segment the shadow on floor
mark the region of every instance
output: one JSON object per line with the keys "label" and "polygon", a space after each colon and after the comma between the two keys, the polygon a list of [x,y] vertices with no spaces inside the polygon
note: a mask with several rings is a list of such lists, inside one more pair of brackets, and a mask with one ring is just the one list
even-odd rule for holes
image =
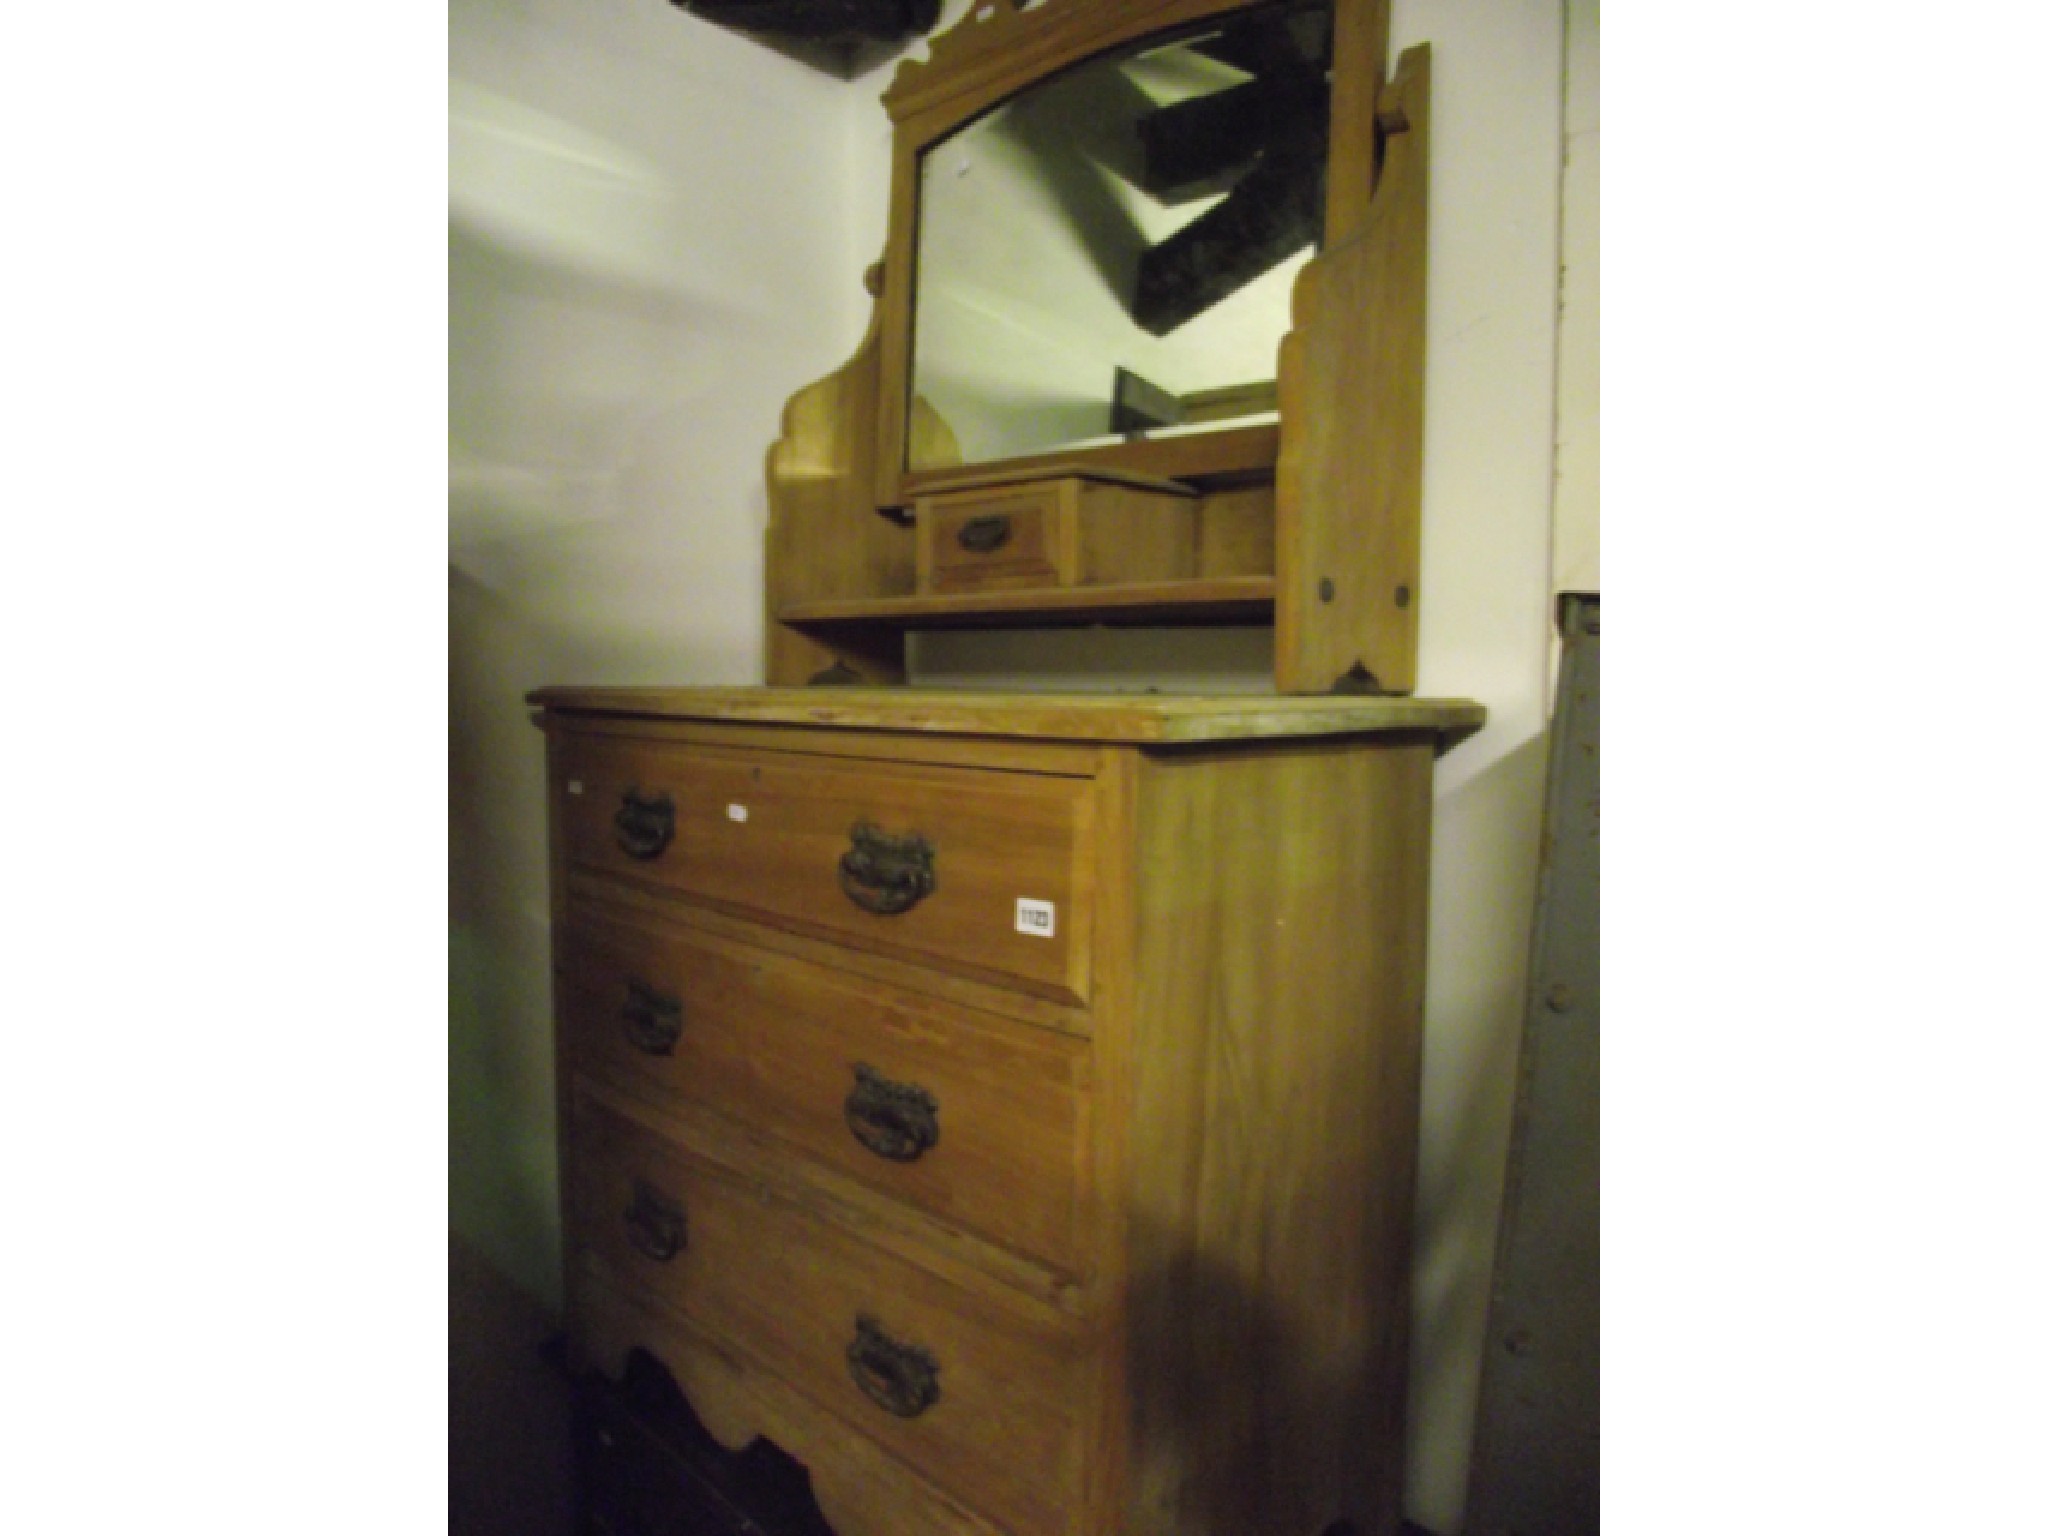
{"label": "shadow on floor", "polygon": [[477,1251],[450,1234],[449,1529],[452,1536],[575,1536],[576,1522],[571,1393],[567,1380],[542,1351],[557,1326],[545,1309],[496,1271]]}
{"label": "shadow on floor", "polygon": [[[452,1536],[578,1536],[574,1426],[575,1393],[547,1349],[556,1332],[556,1320],[466,1244],[450,1235],[449,1529]],[[824,1528],[807,1500],[766,1486],[785,1474],[759,1464],[759,1454],[726,1462],[722,1481],[742,1485],[776,1531],[810,1533]],[[600,1444],[616,1443],[603,1433],[606,1422],[628,1452],[638,1413],[655,1423],[668,1416],[622,1393],[606,1399],[598,1415]],[[714,1517],[708,1506],[693,1517],[653,1519],[649,1528],[711,1532],[765,1527]],[[667,1467],[667,1454],[648,1451],[629,1459],[628,1479]],[[695,1499],[710,1499],[710,1484],[689,1482]],[[1401,1536],[1430,1536],[1418,1527],[1403,1524]],[[672,1497],[655,1502],[680,1509]],[[674,1478],[676,1493],[685,1492],[682,1479]]]}

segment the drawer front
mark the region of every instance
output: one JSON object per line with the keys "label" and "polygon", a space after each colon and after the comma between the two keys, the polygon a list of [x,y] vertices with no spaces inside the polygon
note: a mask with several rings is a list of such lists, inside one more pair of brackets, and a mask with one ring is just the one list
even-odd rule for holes
{"label": "drawer front", "polygon": [[[634,1351],[649,1352],[674,1379],[711,1435],[726,1449],[739,1452],[764,1436],[804,1465],[817,1502],[836,1536],[1005,1536],[997,1528],[869,1440],[848,1432],[843,1422],[769,1372],[696,1331],[670,1311],[644,1302],[643,1294],[609,1284],[586,1265],[576,1276],[581,1305],[573,1323],[581,1358],[611,1376],[622,1375]],[[670,1525],[668,1532],[694,1531],[697,1527]]]}
{"label": "drawer front", "polygon": [[564,739],[556,793],[570,858],[578,866],[709,900],[882,952],[941,962],[1064,1000],[1086,1000],[1091,909],[1087,900],[1093,845],[1092,781],[1040,775],[697,746],[592,735]]}
{"label": "drawer front", "polygon": [[563,1028],[579,1071],[659,1105],[700,1104],[789,1143],[804,1154],[870,1187],[1072,1275],[1080,1273],[1080,1173],[1085,1142],[1088,1047],[1084,1041],[835,973],[822,967],[653,917],[589,904],[573,906],[563,941]]}
{"label": "drawer front", "polygon": [[576,1240],[613,1279],[644,1290],[706,1331],[754,1356],[859,1431],[997,1521],[1020,1532],[1065,1532],[1080,1489],[1080,1429],[1088,1371],[1079,1328],[1049,1310],[977,1296],[881,1252],[764,1189],[736,1182],[626,1117],[580,1096],[575,1124]]}
{"label": "drawer front", "polygon": [[1072,581],[1071,538],[1066,535],[1059,499],[1052,489],[1043,487],[997,495],[977,495],[955,500],[931,497],[918,504],[923,590],[935,593],[980,591],[1065,585]]}

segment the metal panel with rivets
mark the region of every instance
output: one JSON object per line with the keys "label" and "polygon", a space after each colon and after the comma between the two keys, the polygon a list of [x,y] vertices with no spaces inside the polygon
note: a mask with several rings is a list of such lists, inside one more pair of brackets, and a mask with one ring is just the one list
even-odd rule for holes
{"label": "metal panel with rivets", "polygon": [[1508,1177],[1497,1252],[1465,1528],[1467,1536],[1588,1536],[1599,1524],[1599,611],[1598,595],[1564,594],[1558,606],[1564,653],[1552,729],[1543,852]]}

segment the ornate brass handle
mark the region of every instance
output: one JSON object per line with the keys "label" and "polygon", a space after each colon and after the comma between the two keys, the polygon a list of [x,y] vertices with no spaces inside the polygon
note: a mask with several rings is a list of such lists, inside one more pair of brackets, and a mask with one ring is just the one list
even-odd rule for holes
{"label": "ornate brass handle", "polygon": [[922,836],[914,832],[892,838],[871,822],[863,821],[854,826],[851,833],[852,848],[839,861],[839,881],[847,896],[866,911],[883,915],[896,915],[908,910],[935,889],[935,850]]}
{"label": "ornate brass handle", "polygon": [[890,1337],[871,1316],[862,1315],[856,1318],[856,1335],[845,1354],[854,1381],[869,1398],[894,1415],[907,1418],[919,1416],[939,1400],[938,1365],[930,1352]]}
{"label": "ornate brass handle", "polygon": [[646,1180],[635,1178],[632,1201],[623,1214],[628,1234],[634,1247],[645,1256],[663,1262],[669,1261],[686,1248],[688,1239],[686,1214],[681,1204],[664,1195]]}
{"label": "ornate brass handle", "polygon": [[938,1104],[932,1093],[913,1084],[892,1082],[864,1063],[853,1066],[856,1082],[844,1105],[845,1118],[852,1133],[866,1148],[887,1160],[913,1163],[939,1141]]}
{"label": "ornate brass handle", "polygon": [[635,785],[623,791],[620,807],[613,817],[618,846],[633,859],[650,860],[659,856],[671,843],[675,828],[675,810],[673,801],[667,792],[644,793]]}
{"label": "ornate brass handle", "polygon": [[1012,520],[1007,514],[977,516],[960,525],[955,536],[962,549],[979,554],[991,553],[1007,544],[1012,536]]}
{"label": "ornate brass handle", "polygon": [[680,998],[663,994],[636,978],[626,977],[627,1000],[620,1012],[621,1025],[629,1041],[639,1049],[651,1055],[672,1055],[683,1028],[682,1002]]}

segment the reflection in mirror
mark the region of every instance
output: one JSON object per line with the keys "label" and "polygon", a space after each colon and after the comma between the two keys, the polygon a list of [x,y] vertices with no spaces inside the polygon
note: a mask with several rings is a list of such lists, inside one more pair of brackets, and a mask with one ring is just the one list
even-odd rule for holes
{"label": "reflection in mirror", "polygon": [[[967,464],[1275,419],[1276,347],[1287,329],[1292,282],[1320,234],[1328,114],[1329,6],[1326,0],[1296,0],[1090,60],[1032,87],[927,150],[922,159],[911,389],[947,423]],[[908,469],[936,468],[911,444]]]}

